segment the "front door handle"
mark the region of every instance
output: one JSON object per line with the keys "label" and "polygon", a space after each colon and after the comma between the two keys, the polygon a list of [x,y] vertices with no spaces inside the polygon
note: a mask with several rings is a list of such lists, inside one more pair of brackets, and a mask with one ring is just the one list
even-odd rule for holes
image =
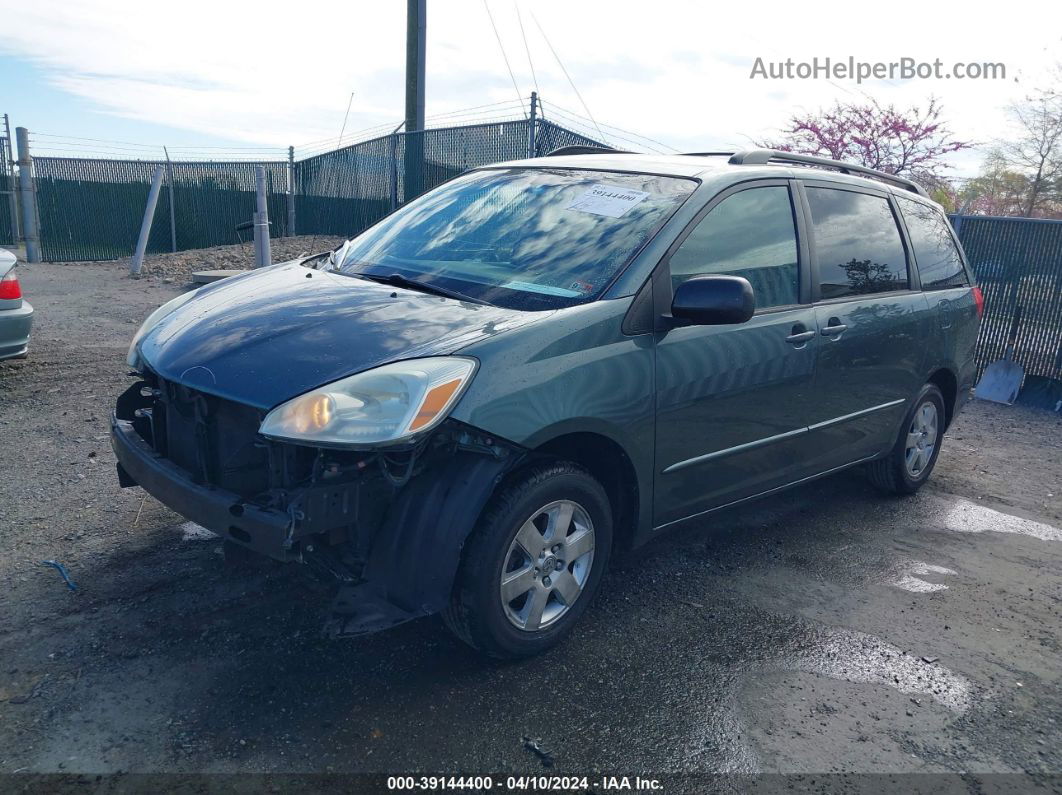
{"label": "front door handle", "polygon": [[836,336],[841,334],[847,330],[847,325],[839,323],[832,323],[820,329],[822,335],[827,336]]}
{"label": "front door handle", "polygon": [[815,334],[814,330],[796,331],[796,329],[801,327],[794,327],[794,332],[785,338],[788,343],[796,345],[800,345],[805,343],[814,338]]}

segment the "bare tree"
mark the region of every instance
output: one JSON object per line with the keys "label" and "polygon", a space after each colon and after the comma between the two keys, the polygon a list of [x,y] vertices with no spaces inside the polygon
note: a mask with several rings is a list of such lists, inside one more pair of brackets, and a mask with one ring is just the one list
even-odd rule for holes
{"label": "bare tree", "polygon": [[[1008,111],[1017,129],[1016,137],[998,142],[998,156],[1007,169],[1020,172],[1027,177],[1028,183],[1021,214],[1031,218],[1052,196],[1062,180],[1062,94],[1053,90],[1038,90],[1033,96],[1011,105]],[[1062,65],[1055,72],[1062,73]]]}

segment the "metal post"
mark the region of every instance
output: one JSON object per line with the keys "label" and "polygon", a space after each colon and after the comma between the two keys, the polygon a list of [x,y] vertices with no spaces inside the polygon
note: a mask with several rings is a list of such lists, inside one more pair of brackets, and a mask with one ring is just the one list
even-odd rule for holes
{"label": "metal post", "polygon": [[33,175],[33,168],[29,145],[28,129],[18,126],[16,133],[18,153],[19,177],[23,222],[23,236],[26,252],[26,261],[32,263],[42,261],[39,242],[39,230],[37,220],[35,186]]}
{"label": "metal post", "polygon": [[175,215],[174,184],[172,165],[168,153],[168,149],[164,146],[164,150],[166,161],[169,201],[169,212],[171,243],[171,252],[177,252]]}
{"label": "metal post", "polygon": [[536,132],[537,120],[536,116],[537,110],[537,92],[532,91],[530,101],[530,110],[528,122],[528,158],[534,158],[536,155]]}
{"label": "metal post", "polygon": [[255,166],[256,196],[256,211],[254,215],[254,229],[255,267],[263,267],[271,264],[271,250],[266,192],[266,173],[265,166]]}
{"label": "metal post", "polygon": [[405,178],[404,182],[403,199],[407,201],[419,194],[423,189],[421,182],[424,157],[425,93],[426,19],[426,0],[407,0],[407,29],[405,123],[404,170]]}
{"label": "metal post", "polygon": [[130,276],[139,277],[149,239],[156,207],[166,167],[159,165],[155,170],[149,192],[144,215],[136,249],[130,265]]}
{"label": "metal post", "polygon": [[286,199],[287,203],[287,236],[296,236],[295,215],[295,173],[294,146],[289,146],[288,153],[288,178],[287,195]]}
{"label": "metal post", "polygon": [[13,154],[9,116],[5,112],[4,117],[5,139],[6,145],[4,151],[0,151],[0,158],[4,158],[10,171],[11,184],[7,187],[13,242],[17,242],[21,237],[21,223],[18,210],[18,193],[17,182],[14,169],[15,165],[15,159]]}
{"label": "metal post", "polygon": [[390,183],[389,188],[390,210],[393,211],[398,207],[398,165],[397,158],[398,134],[397,130],[390,135]]}

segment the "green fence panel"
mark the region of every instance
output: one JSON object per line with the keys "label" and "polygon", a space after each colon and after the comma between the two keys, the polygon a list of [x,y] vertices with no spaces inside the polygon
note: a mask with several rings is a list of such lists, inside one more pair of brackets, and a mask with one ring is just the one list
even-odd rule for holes
{"label": "green fence panel", "polygon": [[296,227],[298,234],[317,234],[341,236],[351,236],[374,223],[391,210],[392,177],[395,167],[395,137],[385,136],[298,161],[294,165],[294,181],[296,188]]}
{"label": "green fence panel", "polygon": [[1062,347],[1062,221],[1003,217],[953,216],[952,220],[985,296],[985,312],[978,341],[977,358],[979,375],[987,364],[1004,356],[1013,319],[1020,306],[1020,320],[1016,337],[1014,358],[1024,369],[1027,375],[1057,376],[1056,360]]}
{"label": "green fence panel", "polygon": [[[39,232],[42,258],[47,261],[109,260],[131,255],[135,247],[152,179],[158,162],[39,157],[34,160],[40,227]],[[160,193],[147,251],[156,253],[170,250],[169,217],[169,193],[165,189]]]}
{"label": "green fence panel", "polygon": [[[161,165],[168,167],[149,238],[148,253],[171,251],[170,202],[172,193],[176,251],[249,241],[252,231],[236,232],[236,226],[251,221],[255,208],[255,165],[266,167],[271,235],[277,237],[289,236],[287,209],[288,163],[284,161],[252,162],[176,162],[42,157],[35,159],[42,255],[45,260],[102,260],[130,256],[135,247],[154,170]],[[292,166],[297,234],[352,236],[370,226],[400,204],[469,169],[495,162],[525,158],[528,153],[528,121],[519,120],[388,135],[301,160]],[[561,146],[599,143],[540,118],[536,127],[536,156]]]}
{"label": "green fence panel", "polygon": [[[421,132],[388,135],[301,160],[294,164],[296,192],[296,226],[299,234],[355,235],[380,219],[397,206],[469,169],[501,161],[526,158],[528,151],[528,121],[514,121],[432,129]],[[545,120],[539,120],[536,127],[536,157],[561,146],[578,145],[601,146],[597,142]]]}
{"label": "green fence panel", "polygon": [[15,229],[11,213],[11,197],[16,188],[16,181],[12,165],[8,159],[8,142],[5,136],[0,135],[0,245],[13,245],[15,241]]}
{"label": "green fence panel", "polygon": [[[252,221],[256,206],[255,166],[261,165],[266,168],[267,190],[267,204],[271,237],[288,236],[286,203],[287,181],[287,164],[283,162],[172,162],[171,167],[173,180],[177,250],[186,250],[249,241],[253,236],[252,230],[237,232],[236,226]],[[152,231],[153,238],[160,222],[170,229],[168,216],[161,217],[157,211]],[[164,184],[163,193],[169,192]]]}
{"label": "green fence panel", "polygon": [[[133,161],[41,157],[34,160],[38,199],[42,258],[52,261],[110,260],[131,255],[135,248],[153,175],[158,166],[168,167],[165,161]],[[148,254],[173,251],[170,221],[170,176],[172,172],[176,251],[241,242],[241,235],[234,227],[252,220],[255,209],[255,165],[249,162],[173,162],[168,168],[155,212],[148,245]],[[261,163],[267,168],[268,206],[273,237],[287,235],[286,191],[287,187],[286,162]],[[250,238],[250,230],[241,234],[244,241]]]}

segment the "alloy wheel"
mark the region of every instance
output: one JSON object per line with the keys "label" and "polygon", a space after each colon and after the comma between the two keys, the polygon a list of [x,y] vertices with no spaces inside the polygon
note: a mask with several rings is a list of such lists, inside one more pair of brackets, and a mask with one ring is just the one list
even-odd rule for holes
{"label": "alloy wheel", "polygon": [[587,582],[593,564],[595,537],[593,524],[586,510],[571,500],[560,500],[545,505],[529,517],[520,527],[511,543],[502,567],[499,592],[504,612],[509,621],[520,630],[534,632],[552,625],[566,613],[580,596]]}
{"label": "alloy wheel", "polygon": [[918,408],[915,413],[908,431],[905,449],[905,465],[907,473],[913,480],[921,476],[931,461],[936,447],[938,434],[938,412],[935,403],[927,401]]}

